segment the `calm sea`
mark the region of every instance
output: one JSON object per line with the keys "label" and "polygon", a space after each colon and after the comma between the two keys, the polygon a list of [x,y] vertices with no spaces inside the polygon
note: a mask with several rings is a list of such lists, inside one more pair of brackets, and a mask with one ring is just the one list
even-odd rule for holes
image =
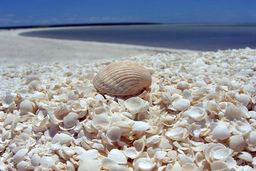
{"label": "calm sea", "polygon": [[203,50],[213,50],[224,49],[243,48],[247,47],[256,48],[256,25],[191,25],[168,24],[164,25],[151,25],[117,26],[106,26],[86,27],[82,27],[61,29],[57,29],[41,31],[34,31],[21,34],[27,36],[50,38],[59,39],[77,40],[90,41],[105,42],[126,44],[150,46],[153,47],[159,47],[180,49]]}

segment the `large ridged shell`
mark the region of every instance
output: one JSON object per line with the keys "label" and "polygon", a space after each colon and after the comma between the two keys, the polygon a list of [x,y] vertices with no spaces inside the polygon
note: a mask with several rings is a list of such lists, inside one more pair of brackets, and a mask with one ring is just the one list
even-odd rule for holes
{"label": "large ridged shell", "polygon": [[107,66],[96,75],[93,81],[94,87],[95,87],[97,91],[104,95],[104,94],[112,96],[118,96],[122,97],[129,96],[133,96],[137,95],[143,91],[144,90],[148,90],[150,86],[152,81],[150,72],[142,66],[135,62],[129,61],[121,61],[123,62],[118,62],[110,64]]}

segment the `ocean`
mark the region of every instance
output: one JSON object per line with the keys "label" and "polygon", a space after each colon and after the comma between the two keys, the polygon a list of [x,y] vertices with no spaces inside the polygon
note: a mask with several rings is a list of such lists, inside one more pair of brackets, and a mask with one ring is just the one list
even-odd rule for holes
{"label": "ocean", "polygon": [[204,51],[213,50],[211,51],[239,48],[244,48],[248,47],[252,48],[256,48],[256,25],[203,25],[181,24],[161,24],[157,25],[140,25],[118,26],[105,26],[83,27],[76,27],[33,31],[20,34],[26,36],[60,39],[100,42],[115,43],[137,45],[166,48],[179,49],[199,50]]}

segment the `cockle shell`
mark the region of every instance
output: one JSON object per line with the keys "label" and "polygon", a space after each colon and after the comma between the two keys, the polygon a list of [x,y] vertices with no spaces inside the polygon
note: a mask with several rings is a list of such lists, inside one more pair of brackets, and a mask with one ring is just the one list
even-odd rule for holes
{"label": "cockle shell", "polygon": [[110,64],[107,66],[96,75],[93,81],[93,84],[97,91],[98,91],[102,94],[106,94],[106,95],[123,97],[128,96],[133,96],[137,95],[143,91],[143,90],[147,90],[150,88],[152,80],[150,72],[142,66],[134,62],[130,61],[121,61],[123,62],[118,62]]}

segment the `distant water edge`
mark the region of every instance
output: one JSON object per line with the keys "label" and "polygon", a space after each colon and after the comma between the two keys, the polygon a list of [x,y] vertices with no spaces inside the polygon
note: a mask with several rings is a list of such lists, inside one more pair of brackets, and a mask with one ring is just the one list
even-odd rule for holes
{"label": "distant water edge", "polygon": [[199,50],[206,51],[210,50],[217,51],[215,50],[233,49],[250,47],[251,48],[256,48],[256,24],[228,25],[206,25],[184,24],[150,24],[146,25],[114,25],[91,27],[79,27],[55,29],[41,30],[21,33],[21,35],[26,36],[47,38],[71,40],[94,41],[98,42],[115,43],[147,46],[154,47],[178,49]]}

